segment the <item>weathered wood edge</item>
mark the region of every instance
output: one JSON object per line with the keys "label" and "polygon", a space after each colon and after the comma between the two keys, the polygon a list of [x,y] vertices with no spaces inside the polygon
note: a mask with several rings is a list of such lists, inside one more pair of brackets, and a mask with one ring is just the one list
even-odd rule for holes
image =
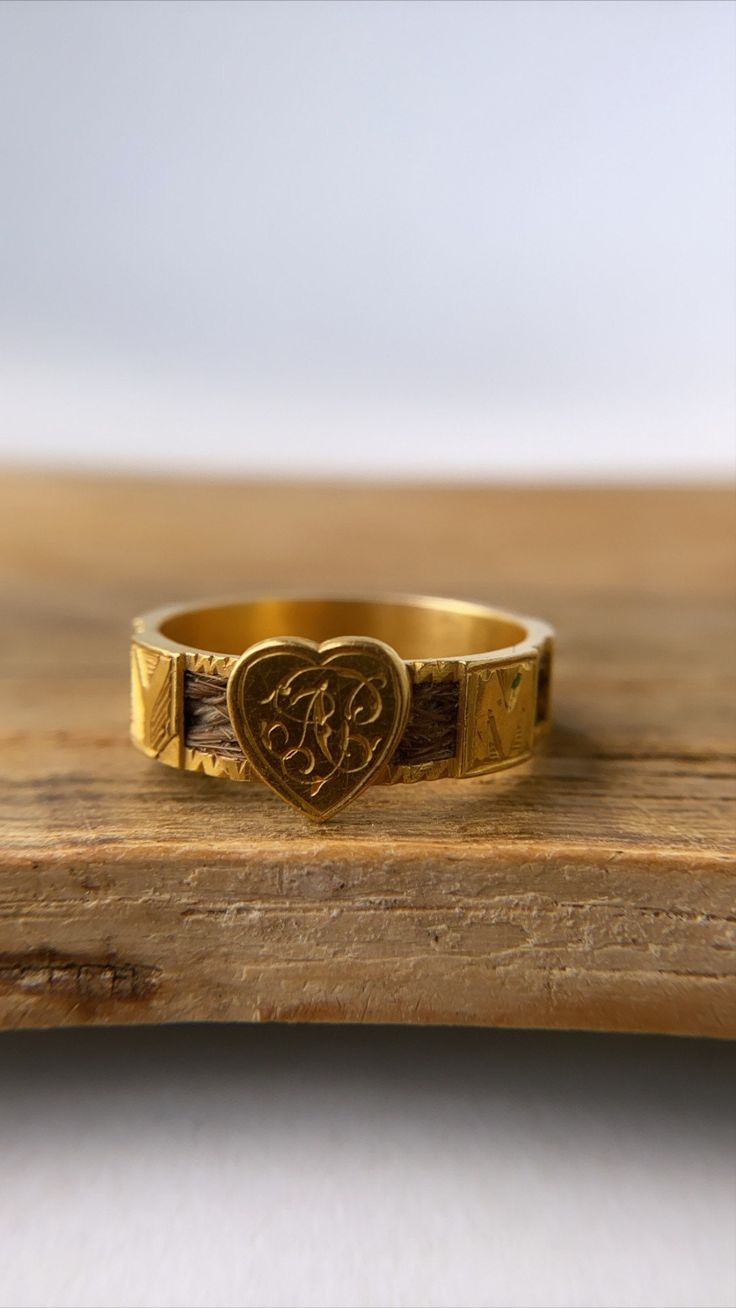
{"label": "weathered wood edge", "polygon": [[0,956],[0,1027],[209,1021],[310,1021],[546,1027],[736,1037],[736,876],[720,855],[675,855],[666,859],[630,853],[592,863],[589,851],[566,846],[520,862],[518,849],[476,849],[426,878],[427,857],[438,851],[434,840],[419,858],[416,849],[366,863],[353,881],[343,859],[315,859],[315,842],[306,840],[285,850],[255,851],[238,862],[192,846],[179,862],[140,851],[121,868],[98,850],[76,858],[74,886],[59,902],[54,877],[69,881],[64,859],[33,860],[32,870],[50,882],[44,902],[23,893],[31,868],[25,856],[4,867],[5,913],[11,906],[19,922],[64,913],[63,933],[57,921],[47,938],[66,941],[63,954],[43,943],[43,929],[25,930],[28,948]]}

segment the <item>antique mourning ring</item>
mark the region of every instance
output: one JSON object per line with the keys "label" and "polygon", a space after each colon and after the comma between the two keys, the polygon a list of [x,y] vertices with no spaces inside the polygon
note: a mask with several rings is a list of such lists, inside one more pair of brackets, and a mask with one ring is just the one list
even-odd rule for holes
{"label": "antique mourning ring", "polygon": [[330,817],[372,783],[467,778],[498,771],[527,760],[549,720],[549,694],[553,631],[545,623],[474,603],[429,597],[386,597],[374,598],[279,598],[227,600],[152,612],[134,621],[132,648],[132,739],[143,752],[175,767],[239,781],[263,781],[282,798],[316,821]]}

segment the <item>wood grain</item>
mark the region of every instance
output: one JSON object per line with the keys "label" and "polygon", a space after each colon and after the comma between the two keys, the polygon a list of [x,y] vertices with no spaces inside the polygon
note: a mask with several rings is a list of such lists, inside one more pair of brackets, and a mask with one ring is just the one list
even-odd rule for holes
{"label": "wood grain", "polygon": [[[729,492],[705,489],[546,489],[249,485],[5,474],[0,485],[0,595],[2,599],[2,794],[0,798],[0,1026],[241,1019],[471,1023],[732,1035],[736,1033],[736,879],[733,860],[734,630],[734,506]],[[127,642],[131,615],[154,605],[247,589],[305,588],[424,590],[476,598],[545,617],[559,629],[554,728],[546,753],[524,768],[486,779],[373,789],[328,826],[314,829],[262,788],[173,772],[141,758],[127,743]]]}

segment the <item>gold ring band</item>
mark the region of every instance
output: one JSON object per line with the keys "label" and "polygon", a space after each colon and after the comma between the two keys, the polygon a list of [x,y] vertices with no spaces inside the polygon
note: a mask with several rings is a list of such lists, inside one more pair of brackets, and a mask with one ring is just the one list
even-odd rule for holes
{"label": "gold ring band", "polygon": [[287,801],[317,821],[331,816],[371,783],[474,777],[525,762],[548,723],[553,630],[541,621],[470,602],[419,596],[229,599],[153,611],[133,621],[131,739],[145,753],[169,765],[239,781],[262,780]]}

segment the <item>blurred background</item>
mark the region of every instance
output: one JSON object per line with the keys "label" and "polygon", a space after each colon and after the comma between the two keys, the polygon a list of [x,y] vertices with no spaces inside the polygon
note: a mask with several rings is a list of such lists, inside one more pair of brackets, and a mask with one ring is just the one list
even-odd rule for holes
{"label": "blurred background", "polygon": [[[204,0],[5,1],[0,7],[0,462],[5,466],[211,475],[591,482],[721,481],[734,473],[734,216],[735,212],[734,7],[729,0]],[[735,1047],[715,1042],[488,1031],[186,1028],[2,1033],[0,1053],[0,1305],[164,1305],[458,1308],[462,1305],[702,1308],[736,1303]],[[103,551],[83,567],[100,617],[127,626]],[[551,588],[561,606],[566,580],[522,557],[514,582]],[[163,601],[155,568],[130,580]],[[618,612],[625,612],[627,579],[618,572]],[[639,533],[652,530],[645,505],[637,507]],[[177,557],[169,539],[155,536],[155,550]],[[71,502],[84,520],[85,482]],[[39,556],[62,548],[43,538]],[[58,589],[60,621],[70,600]]]}
{"label": "blurred background", "polygon": [[732,469],[734,421],[734,7],[728,0],[446,2],[349,0],[26,3],[0,5],[0,85],[3,199],[0,211],[0,455],[12,462],[299,475],[354,473],[449,478],[720,478]]}

